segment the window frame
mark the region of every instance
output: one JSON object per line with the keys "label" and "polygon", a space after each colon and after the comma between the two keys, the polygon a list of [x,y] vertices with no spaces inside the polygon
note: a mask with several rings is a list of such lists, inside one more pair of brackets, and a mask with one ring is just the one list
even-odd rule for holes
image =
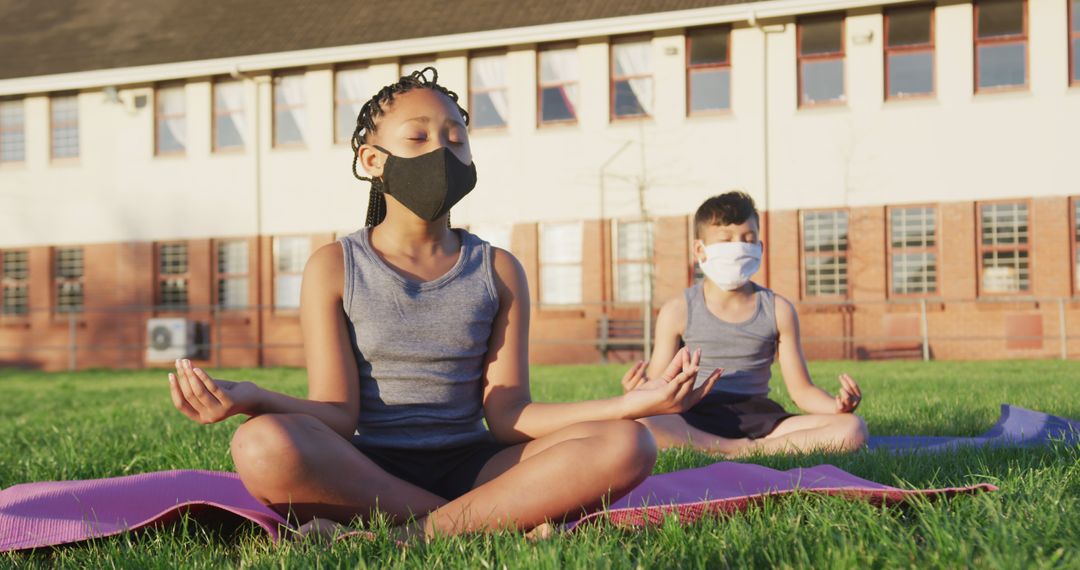
{"label": "window frame", "polygon": [[[936,98],[937,80],[936,25],[936,3],[927,3],[886,7],[883,11],[884,92],[884,101],[891,101]],[[890,95],[891,87],[890,81],[889,66],[890,55],[897,54],[915,54],[929,52],[931,56],[931,74],[932,88],[929,92],[904,95]],[[920,10],[929,8],[930,26],[928,43],[893,47],[889,47],[889,21],[890,13]]]}
{"label": "window frame", "polygon": [[[185,314],[190,310],[191,258],[190,260],[191,247],[187,240],[154,241],[154,278],[155,285],[154,292],[154,314],[180,313]],[[162,257],[164,245],[185,245],[185,261],[186,271],[182,273],[162,273]],[[163,290],[162,285],[166,279],[180,279],[184,280],[185,301],[184,305],[166,305],[163,301]]]}
{"label": "window frame", "polygon": [[[797,89],[797,109],[828,107],[842,107],[848,105],[848,79],[846,40],[846,26],[847,14],[843,12],[832,12],[832,13],[801,17],[796,19],[796,39],[795,43],[796,53]],[[803,63],[807,61],[814,62],[827,61],[840,59],[843,65],[842,98],[817,102],[803,102]],[[803,22],[834,19],[839,18],[841,23],[840,34],[840,51],[821,54],[802,55]]]}
{"label": "window frame", "polygon": [[307,112],[308,98],[305,85],[303,105],[283,105],[279,107],[277,102],[276,91],[278,85],[276,81],[279,77],[292,76],[299,76],[302,82],[306,81],[307,73],[306,68],[277,70],[271,74],[270,88],[271,108],[271,124],[270,141],[272,149],[307,149],[307,133],[301,133],[301,140],[292,142],[278,143],[276,134],[278,127],[277,116],[279,109],[286,109],[301,108]]}
{"label": "window frame", "polygon": [[[85,308],[85,294],[86,256],[85,247],[76,245],[77,246],[55,246],[51,248],[52,287],[53,303],[53,312],[58,315],[77,314],[84,312]],[[80,275],[76,278],[68,277],[62,277],[59,270],[60,250],[75,250],[79,251],[82,267]],[[62,284],[74,284],[79,286],[80,303],[77,309],[62,309],[60,301],[60,289]]]}
{"label": "window frame", "polygon": [[[732,84],[734,79],[732,69],[732,43],[731,39],[732,28],[731,24],[699,26],[686,29],[684,33],[685,39],[684,52],[685,72],[684,76],[685,86],[685,117],[720,116],[733,115],[734,100],[731,96],[734,91]],[[729,90],[728,97],[729,105],[725,108],[693,111],[691,97],[692,97],[691,78],[694,72],[728,69],[729,75]],[[717,64],[701,64],[695,65],[691,64],[692,36],[695,31],[707,31],[709,30],[724,31],[728,35],[726,44],[727,50],[724,62]]]}
{"label": "window frame", "polygon": [[608,78],[609,96],[609,123],[646,120],[654,119],[654,114],[647,112],[643,114],[617,116],[615,103],[616,99],[616,92],[615,85],[617,81],[627,81],[635,79],[649,78],[653,85],[652,95],[653,99],[650,103],[654,108],[655,113],[656,84],[655,80],[656,72],[654,62],[650,61],[651,67],[651,73],[647,75],[639,75],[615,76],[616,63],[614,53],[616,46],[620,44],[645,43],[652,50],[654,35],[637,35],[621,36],[610,39],[608,43],[608,52],[609,74]]}
{"label": "window frame", "polygon": [[[217,154],[241,154],[246,151],[247,141],[242,139],[241,144],[237,146],[225,147],[218,146],[217,131],[218,118],[221,116],[244,115],[244,107],[242,106],[237,110],[230,109],[225,112],[219,112],[217,105],[217,99],[216,94],[219,82],[235,82],[240,86],[242,97],[244,94],[243,81],[233,79],[226,76],[222,76],[211,79],[211,152]],[[242,138],[247,133],[241,133]]]}
{"label": "window frame", "polygon": [[[1028,0],[1019,0],[1022,8],[1022,27],[1023,31],[1021,35],[1001,36],[980,40],[978,24],[982,0],[972,0],[973,8],[973,31],[974,94],[987,93],[993,93],[1017,91],[1026,91],[1030,89],[1030,46]],[[979,55],[979,47],[987,45],[1002,45],[1023,43],[1025,56],[1024,63],[1024,83],[1019,85],[1012,85],[980,88]]]}
{"label": "window frame", "polygon": [[[182,150],[174,151],[162,151],[160,147],[160,125],[162,120],[183,117],[186,132],[187,120],[187,103],[186,82],[180,81],[156,83],[153,90],[154,96],[154,157],[181,157],[186,156],[188,144],[185,143]],[[161,101],[160,92],[166,89],[180,89],[184,96],[184,115],[166,115],[161,112]],[[211,105],[213,108],[213,100],[211,100]]]}
{"label": "window frame", "polygon": [[[211,254],[212,258],[212,302],[216,312],[228,312],[245,311],[251,309],[251,299],[250,290],[252,282],[251,278],[252,268],[252,245],[247,238],[223,238],[212,240]],[[244,273],[228,273],[220,271],[220,261],[221,245],[229,243],[243,243],[246,249],[247,261]],[[222,280],[243,277],[247,283],[247,301],[243,307],[226,306],[221,303],[220,286]]]}
{"label": "window frame", "polygon": [[[298,275],[302,278],[307,261],[313,255],[312,240],[310,234],[284,234],[271,236],[271,256],[270,303],[272,311],[275,314],[299,316],[300,307],[298,298],[297,307],[283,306],[278,305],[277,290],[277,278],[281,275]],[[299,271],[280,272],[279,266],[281,239],[308,239],[307,257],[301,265]]]}
{"label": "window frame", "polygon": [[574,118],[570,119],[543,121],[543,92],[545,88],[560,87],[573,84],[579,86],[579,99],[581,80],[580,76],[574,81],[568,81],[552,83],[543,83],[542,78],[542,53],[546,51],[552,51],[573,50],[578,58],[578,43],[571,43],[563,42],[559,43],[541,45],[536,48],[536,82],[537,86],[536,95],[536,128],[543,128],[557,126],[567,126],[578,125],[580,118],[579,100],[574,102]]}
{"label": "window frame", "polygon": [[[656,221],[652,219],[644,220],[637,218],[629,219],[613,219],[611,226],[611,236],[612,292],[611,297],[616,305],[639,305],[645,302],[645,299],[635,300],[626,300],[621,297],[619,285],[620,268],[625,265],[635,265],[650,266],[655,260],[655,237]],[[653,252],[646,251],[646,257],[638,259],[627,259],[619,256],[619,238],[621,231],[621,226],[625,224],[636,224],[641,223],[646,224],[646,250],[651,248]],[[651,271],[646,271],[645,278],[653,276]]]}
{"label": "window frame", "polygon": [[[1031,230],[1033,216],[1032,201],[1029,197],[1022,199],[996,199],[975,201],[975,214],[976,220],[975,230],[976,260],[976,298],[1015,297],[1032,296],[1034,287],[1035,268],[1033,250],[1034,235]],[[1024,204],[1027,209],[1027,242],[1023,244],[1014,244],[1008,247],[988,245],[982,243],[983,228],[982,213],[982,206],[996,204]],[[985,251],[1022,251],[1027,252],[1028,277],[1028,289],[1014,292],[985,292],[983,273],[984,267],[983,255]]]}
{"label": "window frame", "polygon": [[1080,5],[1074,0],[1066,0],[1067,10],[1066,22],[1067,36],[1067,51],[1068,73],[1070,78],[1069,85],[1072,87],[1080,87],[1080,74],[1074,74],[1076,61],[1080,58],[1080,48],[1073,50],[1073,43],[1080,40],[1080,30],[1073,30],[1072,26],[1073,18],[1078,16],[1077,11],[1080,10]]}
{"label": "window frame", "polygon": [[7,164],[7,165],[26,164],[26,106],[24,97],[13,97],[11,98],[0,98],[0,105],[7,103],[18,103],[21,109],[21,128],[17,131],[14,129],[5,129],[0,120],[0,145],[2,145],[5,137],[5,132],[19,132],[22,136],[22,158],[18,160],[4,160],[0,153],[0,166]]}
{"label": "window frame", "polygon": [[508,55],[508,50],[501,49],[497,50],[485,50],[470,52],[467,57],[467,87],[470,116],[469,132],[478,132],[485,133],[509,131],[510,117],[502,117],[503,121],[501,125],[483,127],[477,126],[473,120],[472,112],[476,107],[474,98],[476,94],[488,93],[501,91],[507,94],[507,103],[510,103],[509,93],[510,87],[509,76],[504,86],[497,88],[474,88],[472,78],[473,62],[474,58],[496,57],[503,56],[506,72],[510,71]]}
{"label": "window frame", "polygon": [[[30,260],[30,248],[5,248],[0,250],[0,320],[22,322],[29,321],[31,314]],[[4,288],[10,285],[25,288],[25,309],[21,312],[6,313]],[[4,270],[5,257],[13,253],[23,253],[26,257],[26,275],[20,279],[6,277]]]}
{"label": "window frame", "polygon": [[[79,125],[79,92],[59,92],[50,94],[48,98],[49,142],[49,156],[50,162],[76,162],[80,160],[82,148],[81,141],[81,131]],[[57,123],[54,119],[54,112],[55,99],[72,97],[75,102],[75,119],[70,123],[74,125],[76,144],[76,154],[72,156],[56,156],[55,151],[55,139]],[[61,123],[61,125],[66,125],[69,123]]]}
{"label": "window frame", "polygon": [[[886,207],[886,257],[887,297],[903,299],[908,298],[932,298],[941,296],[940,290],[941,230],[940,204],[934,203],[913,203],[911,204],[895,205]],[[933,292],[915,293],[895,293],[893,285],[893,257],[894,253],[930,253],[935,255],[935,288]],[[929,247],[904,246],[896,248],[893,244],[893,231],[892,212],[899,209],[931,208],[934,212],[934,245]]]}
{"label": "window frame", "polygon": [[[851,216],[849,208],[811,208],[799,210],[799,226],[798,239],[800,292],[803,300],[822,301],[845,301],[851,298],[850,262],[851,240]],[[846,214],[848,231],[846,237],[845,249],[841,252],[844,259],[844,273],[846,281],[843,294],[809,294],[807,288],[806,270],[807,266],[806,260],[811,257],[835,257],[837,253],[808,252],[805,248],[806,237],[805,232],[805,213],[840,212]]]}
{"label": "window frame", "polygon": [[333,66],[332,72],[333,76],[333,80],[332,84],[333,92],[332,96],[333,100],[332,111],[332,131],[331,136],[333,145],[342,145],[350,143],[350,138],[342,139],[338,139],[337,127],[339,118],[339,108],[342,103],[358,103],[362,105],[368,101],[368,99],[361,100],[343,99],[339,99],[338,94],[338,74],[342,71],[370,71],[370,65],[366,62],[351,62]]}
{"label": "window frame", "polygon": [[[584,305],[584,280],[585,274],[584,270],[585,223],[582,219],[577,221],[562,221],[540,222],[536,223],[537,237],[537,261],[538,271],[537,304],[539,308],[556,310],[580,308]],[[544,226],[562,225],[564,224],[577,224],[581,231],[581,250],[579,254],[579,261],[575,263],[567,262],[544,261]],[[579,301],[572,303],[553,303],[544,301],[544,281],[543,276],[544,268],[551,266],[579,267],[581,276],[580,285],[581,289],[578,293]]]}

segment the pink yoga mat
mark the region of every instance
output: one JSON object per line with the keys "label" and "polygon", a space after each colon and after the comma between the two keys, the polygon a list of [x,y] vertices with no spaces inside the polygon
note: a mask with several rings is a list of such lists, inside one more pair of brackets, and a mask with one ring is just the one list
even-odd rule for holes
{"label": "pink yoga mat", "polygon": [[[0,552],[59,545],[107,536],[173,520],[186,510],[196,517],[227,513],[255,522],[277,540],[284,519],[251,496],[234,473],[181,470],[95,480],[30,483],[15,485],[0,492]],[[564,525],[568,532],[585,522],[609,515],[611,522],[623,526],[638,526],[659,521],[669,514],[675,513],[686,524],[711,513],[739,511],[762,497],[801,491],[839,495],[848,498],[890,503],[914,496],[937,496],[997,489],[987,484],[958,488],[917,490],[903,490],[864,480],[828,464],[782,472],[755,465],[723,462],[700,468],[652,476],[604,513],[595,513]]]}

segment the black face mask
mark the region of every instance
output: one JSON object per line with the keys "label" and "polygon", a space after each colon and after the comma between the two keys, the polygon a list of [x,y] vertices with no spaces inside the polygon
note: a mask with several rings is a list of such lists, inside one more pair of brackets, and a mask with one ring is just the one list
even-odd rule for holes
{"label": "black face mask", "polygon": [[389,156],[383,166],[382,189],[419,217],[428,221],[433,221],[448,213],[451,208],[474,188],[476,183],[475,163],[465,165],[448,148],[443,147],[414,158],[396,157],[382,147],[375,145],[377,149]]}

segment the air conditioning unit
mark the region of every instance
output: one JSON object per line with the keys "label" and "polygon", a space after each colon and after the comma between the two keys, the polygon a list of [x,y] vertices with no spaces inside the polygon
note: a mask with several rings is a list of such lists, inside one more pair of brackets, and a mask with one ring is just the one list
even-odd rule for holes
{"label": "air conditioning unit", "polygon": [[152,318],[147,320],[147,344],[146,361],[151,362],[164,362],[191,357],[195,351],[195,339],[196,323],[188,319],[182,318]]}

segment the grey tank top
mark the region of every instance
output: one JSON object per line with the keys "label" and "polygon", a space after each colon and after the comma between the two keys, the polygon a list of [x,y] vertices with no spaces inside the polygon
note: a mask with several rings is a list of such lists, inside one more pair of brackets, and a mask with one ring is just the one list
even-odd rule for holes
{"label": "grey tank top", "polygon": [[342,302],[349,322],[348,329],[358,367],[360,387],[360,413],[354,441],[362,445],[404,449],[446,449],[492,440],[482,421],[482,372],[492,325],[500,305],[493,278],[491,246],[465,230],[455,230],[462,242],[458,261],[446,274],[432,281],[418,282],[408,279],[389,266],[371,247],[369,227],[339,239],[343,249],[345,276]]}
{"label": "grey tank top", "polygon": [[757,308],[752,317],[740,323],[732,323],[719,319],[708,308],[705,301],[702,280],[684,291],[687,305],[687,321],[683,336],[683,343],[692,350],[700,348],[702,352],[698,379],[703,381],[717,368],[723,368],[724,372],[713,388],[712,393],[722,392],[743,395],[768,395],[771,370],[779,340],[775,314],[775,294],[770,290],[754,283]]}

